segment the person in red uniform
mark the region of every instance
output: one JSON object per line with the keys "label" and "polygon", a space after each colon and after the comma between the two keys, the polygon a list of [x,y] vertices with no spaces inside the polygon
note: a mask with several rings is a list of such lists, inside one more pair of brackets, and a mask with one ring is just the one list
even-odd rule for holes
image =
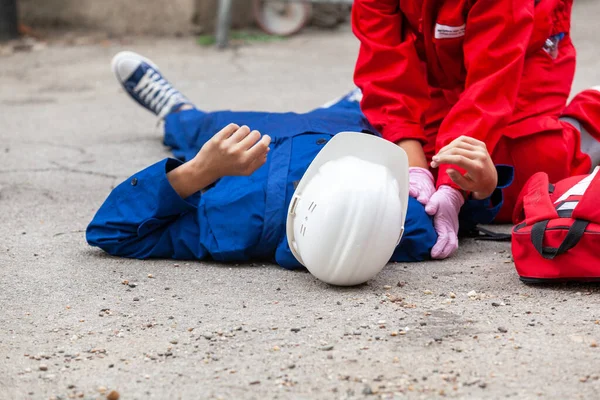
{"label": "person in red uniform", "polygon": [[361,44],[355,72],[355,83],[363,90],[362,111],[385,138],[398,144],[408,152],[411,169],[411,195],[422,203],[433,218],[439,238],[432,252],[432,258],[447,258],[458,248],[458,210],[469,194],[458,190],[460,184],[470,178],[452,164],[461,156],[439,158],[452,140],[463,135],[483,141],[496,164],[508,164],[515,168],[515,179],[512,185],[504,190],[504,206],[495,221],[509,223],[519,191],[529,177],[539,171],[546,171],[553,182],[575,174],[588,173],[600,160],[600,88],[590,89],[579,94],[567,105],[575,70],[576,53],[570,37],[571,0],[355,0],[352,15],[353,30]]}

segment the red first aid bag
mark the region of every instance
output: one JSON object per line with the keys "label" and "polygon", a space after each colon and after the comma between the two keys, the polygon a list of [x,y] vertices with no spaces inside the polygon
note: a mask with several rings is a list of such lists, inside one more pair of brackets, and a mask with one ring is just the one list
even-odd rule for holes
{"label": "red first aid bag", "polygon": [[530,283],[558,280],[600,280],[600,173],[597,167],[592,174],[568,178],[559,182],[554,185],[550,184],[547,174],[541,172],[532,176],[525,185],[520,195],[513,214],[513,220],[516,224],[512,231],[512,252],[517,271],[522,281]]}

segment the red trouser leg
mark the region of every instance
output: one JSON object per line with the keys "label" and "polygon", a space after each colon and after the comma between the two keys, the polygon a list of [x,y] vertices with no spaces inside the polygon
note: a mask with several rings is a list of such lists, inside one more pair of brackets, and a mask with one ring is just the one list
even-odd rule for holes
{"label": "red trouser leg", "polygon": [[[507,223],[511,222],[513,210],[518,196],[525,183],[534,174],[541,171],[548,173],[550,182],[556,182],[571,176],[589,173],[593,166],[590,156],[582,151],[582,135],[574,126],[561,120],[562,129],[540,132],[513,139],[504,136],[498,144],[492,155],[495,164],[501,164],[512,165],[515,170],[515,179],[512,185],[503,190],[504,198],[504,204],[495,221],[499,223]],[[600,144],[597,148],[595,143],[600,143],[600,91],[594,90],[588,90],[577,95],[565,110],[564,117],[573,118],[588,132],[591,140],[596,139],[592,146],[600,150]],[[585,144],[585,138],[583,138],[584,150],[588,150],[590,146]]]}

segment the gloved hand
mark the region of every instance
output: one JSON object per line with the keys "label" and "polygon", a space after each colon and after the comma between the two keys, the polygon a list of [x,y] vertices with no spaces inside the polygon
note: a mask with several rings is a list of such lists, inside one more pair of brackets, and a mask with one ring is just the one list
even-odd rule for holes
{"label": "gloved hand", "polygon": [[459,212],[465,201],[463,195],[459,190],[443,185],[433,194],[425,208],[427,214],[434,217],[434,227],[438,235],[438,239],[431,252],[432,259],[446,259],[458,249]]}
{"label": "gloved hand", "polygon": [[431,197],[435,192],[435,187],[433,175],[429,170],[419,167],[409,167],[409,195],[417,199],[418,202],[425,206],[429,201]]}

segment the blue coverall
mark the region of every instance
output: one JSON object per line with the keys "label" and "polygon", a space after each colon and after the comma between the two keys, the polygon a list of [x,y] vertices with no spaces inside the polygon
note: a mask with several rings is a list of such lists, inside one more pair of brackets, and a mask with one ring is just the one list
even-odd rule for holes
{"label": "blue coverall", "polygon": [[[289,249],[285,232],[287,209],[297,183],[316,155],[332,136],[342,131],[354,131],[377,134],[360,111],[359,103],[350,94],[330,107],[317,109],[305,114],[224,111],[207,113],[194,109],[171,114],[166,117],[164,143],[171,148],[176,159],[165,159],[137,173],[115,188],[101,207],[87,229],[86,236],[90,245],[99,247],[112,255],[133,258],[211,259],[223,262],[241,262],[253,260],[274,261],[282,267],[290,269],[301,267]],[[269,155],[266,163],[250,176],[229,176],[222,178],[207,190],[184,199],[175,192],[167,178],[167,173],[195,156],[204,143],[225,126],[233,122],[272,136]],[[390,261],[419,261],[427,259],[437,237],[431,218],[425,213],[423,205],[410,197],[403,239]],[[483,201],[468,201],[463,208],[461,224],[490,223],[502,204],[501,190],[497,190],[491,199]]]}

